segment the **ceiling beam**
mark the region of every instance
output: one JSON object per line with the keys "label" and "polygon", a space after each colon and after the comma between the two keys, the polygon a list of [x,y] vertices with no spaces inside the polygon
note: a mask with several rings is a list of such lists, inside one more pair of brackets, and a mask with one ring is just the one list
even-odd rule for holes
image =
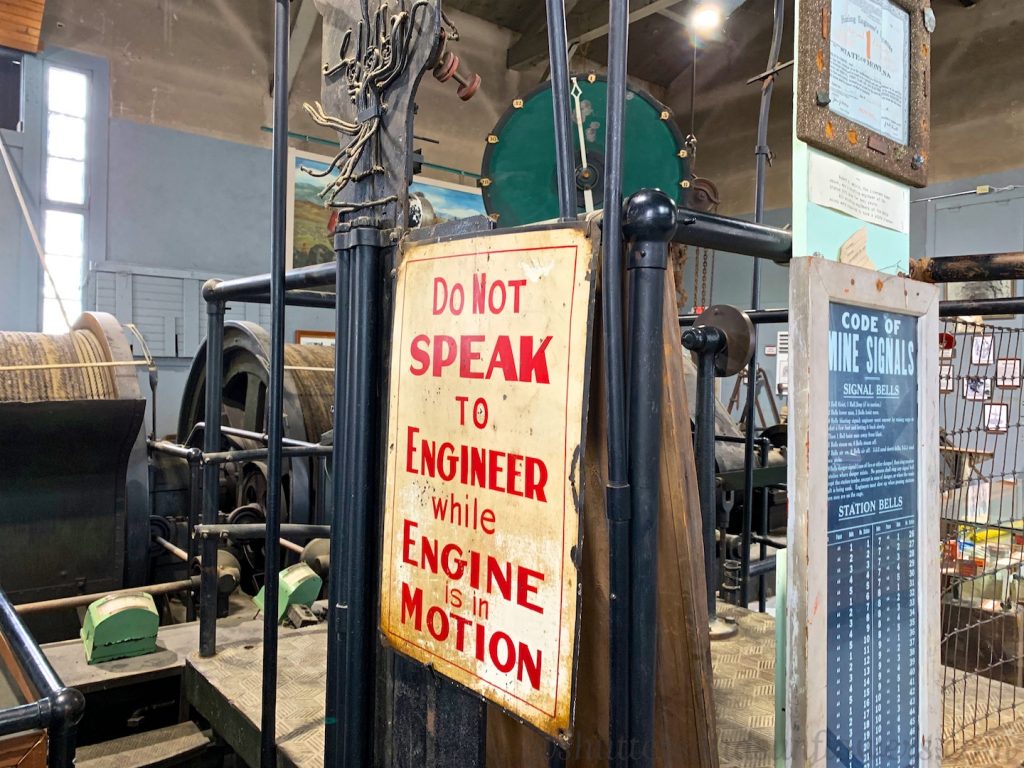
{"label": "ceiling beam", "polygon": [[[582,14],[575,15],[567,18],[567,28],[568,44],[584,43],[604,37],[609,32],[607,3],[598,3],[595,7]],[[525,34],[507,51],[507,68],[515,70],[532,66],[548,56],[548,47],[546,29]],[[681,0],[633,0],[629,17],[631,23],[679,5]]]}
{"label": "ceiling beam", "polygon": [[298,12],[291,32],[289,50],[288,92],[290,93],[320,15],[313,0],[299,0]]}

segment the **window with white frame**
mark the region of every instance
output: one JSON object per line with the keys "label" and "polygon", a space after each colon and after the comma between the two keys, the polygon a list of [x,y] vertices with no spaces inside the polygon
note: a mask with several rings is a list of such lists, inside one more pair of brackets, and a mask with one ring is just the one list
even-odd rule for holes
{"label": "window with white frame", "polygon": [[89,77],[83,72],[53,65],[46,68],[46,122],[45,177],[43,201],[43,241],[48,275],[43,275],[42,328],[44,333],[61,333],[67,330],[64,314],[73,323],[82,310],[82,284],[85,264],[86,216],[88,211],[87,164],[87,117],[89,98]]}

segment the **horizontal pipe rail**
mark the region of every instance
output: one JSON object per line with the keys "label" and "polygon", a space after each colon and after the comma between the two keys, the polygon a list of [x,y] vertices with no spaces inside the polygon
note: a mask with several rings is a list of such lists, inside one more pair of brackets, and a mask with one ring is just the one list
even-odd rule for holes
{"label": "horizontal pipe rail", "polygon": [[47,727],[50,720],[48,703],[44,700],[24,704],[0,710],[0,737],[28,730],[42,729]]}
{"label": "horizontal pipe rail", "polygon": [[160,536],[153,536],[154,541],[175,557],[184,562],[188,562],[189,556],[187,552]]}
{"label": "horizontal pipe rail", "polygon": [[910,276],[914,279],[930,283],[970,282],[974,281],[1024,279],[1024,252],[1000,253],[938,257],[927,257],[910,260]]}
{"label": "horizontal pipe rail", "polygon": [[194,590],[199,589],[199,576],[194,576],[189,579],[97,593],[85,594],[21,604],[14,607],[19,615],[26,615],[66,609],[71,609],[86,606],[97,600],[111,596],[137,594],[141,592],[156,596]]}
{"label": "horizontal pipe rail", "polygon": [[[213,465],[244,461],[267,459],[269,448],[259,448],[207,453],[203,454],[203,463]],[[283,458],[295,458],[330,455],[332,451],[332,446],[314,444],[305,446],[285,446],[281,449]]]}
{"label": "horizontal pipe rail", "polygon": [[197,448],[190,448],[167,441],[149,439],[146,444],[151,450],[167,454],[173,456],[191,461],[199,462],[202,457],[202,451]]}
{"label": "horizontal pipe rail", "polygon": [[[264,539],[266,532],[266,524],[252,523],[243,524],[221,524],[199,525],[194,529],[196,538],[227,537],[236,540],[249,540]],[[330,536],[330,526],[325,525],[295,524],[282,523],[280,527],[281,537],[305,539],[324,538]]]}
{"label": "horizontal pipe rail", "polygon": [[[271,274],[265,273],[257,275],[222,281],[214,280],[207,281],[202,290],[204,299],[208,302],[234,300],[249,300],[249,297],[268,297],[269,302]],[[295,269],[285,272],[285,289],[290,291],[333,286],[335,282],[336,261]]]}
{"label": "horizontal pipe rail", "polygon": [[[952,301],[939,301],[939,316],[945,318],[964,316],[993,315],[1017,315],[1024,314],[1024,297],[958,300]],[[743,310],[753,324],[788,323],[789,309],[755,310]],[[679,325],[684,327],[693,325],[699,316],[694,314],[683,314],[678,317]]]}
{"label": "horizontal pipe rail", "polygon": [[[261,433],[244,429],[226,426],[221,426],[220,430],[222,435],[226,435],[250,439],[265,443],[269,443],[269,436],[266,432]],[[286,446],[305,447],[314,447],[323,446],[320,444],[286,437],[282,439],[282,444]],[[188,442],[192,442],[195,435],[205,430],[205,422],[200,421],[195,424],[189,436]]]}
{"label": "horizontal pipe rail", "polygon": [[762,560],[751,561],[749,568],[749,577],[754,578],[776,571],[776,560],[775,556],[771,556]]}
{"label": "horizontal pipe rail", "polygon": [[676,243],[719,250],[770,260],[779,264],[786,264],[792,259],[792,233],[786,230],[753,223],[743,220],[679,207],[677,217],[677,225],[673,239]]}
{"label": "horizontal pipe rail", "polygon": [[[744,312],[753,324],[784,323],[788,323],[788,309],[767,309],[765,310],[744,310]],[[678,320],[681,327],[692,326],[700,316],[699,314],[684,314],[679,316]]]}
{"label": "horizontal pipe rail", "polygon": [[983,299],[977,299],[950,301],[942,301],[939,305],[939,316],[944,318],[964,316],[991,315],[1015,315],[1024,314],[1024,298],[1017,297],[1015,298]]}
{"label": "horizontal pipe rail", "polygon": [[[333,309],[336,305],[335,294],[311,290],[290,290],[285,293],[285,305],[292,306],[314,308]],[[271,304],[270,294],[258,293],[251,295],[247,295],[238,300],[245,303],[260,304]]]}

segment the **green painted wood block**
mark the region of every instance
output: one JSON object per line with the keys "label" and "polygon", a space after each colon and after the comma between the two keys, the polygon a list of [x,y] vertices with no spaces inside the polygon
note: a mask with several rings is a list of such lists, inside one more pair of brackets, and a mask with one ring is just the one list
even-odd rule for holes
{"label": "green painted wood block", "polygon": [[87,660],[89,664],[142,655],[155,651],[159,622],[159,617],[152,595],[142,592],[133,594],[111,595],[95,601],[88,606],[81,634]]}
{"label": "green painted wood block", "polygon": [[[318,598],[322,585],[322,580],[306,563],[297,563],[281,571],[279,575],[279,589],[277,618],[280,622],[285,614],[289,605],[295,604],[310,605]],[[260,611],[264,611],[264,592],[265,588],[261,588],[253,601]]]}

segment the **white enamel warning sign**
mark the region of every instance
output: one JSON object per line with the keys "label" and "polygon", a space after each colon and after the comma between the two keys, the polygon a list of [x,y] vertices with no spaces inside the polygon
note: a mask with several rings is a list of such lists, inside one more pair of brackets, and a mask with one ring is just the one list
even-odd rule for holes
{"label": "white enamel warning sign", "polygon": [[578,608],[576,554],[579,538],[581,448],[585,411],[590,316],[593,299],[591,242],[581,227],[563,227],[411,246],[405,251],[397,279],[391,369],[388,453],[380,628],[393,647],[492,701],[555,738],[568,740]]}

